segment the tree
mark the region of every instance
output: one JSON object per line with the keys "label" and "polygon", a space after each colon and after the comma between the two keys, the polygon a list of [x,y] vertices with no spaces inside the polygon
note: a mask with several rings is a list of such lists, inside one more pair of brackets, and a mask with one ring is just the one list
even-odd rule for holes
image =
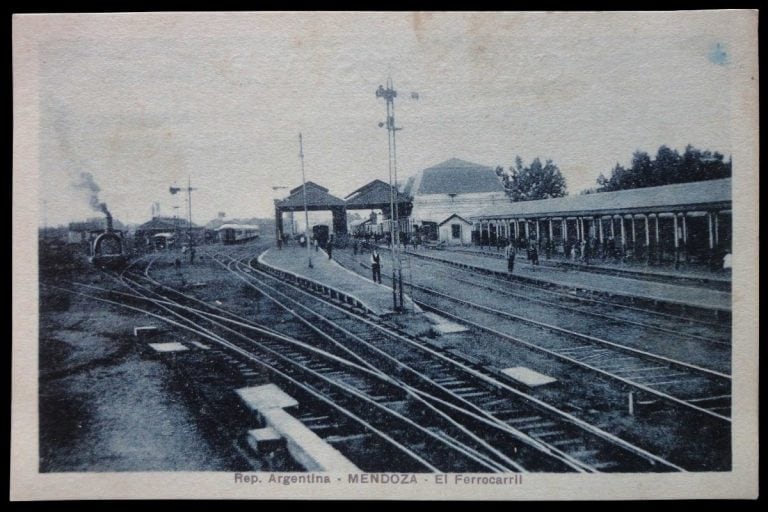
{"label": "tree", "polygon": [[502,180],[508,193],[513,201],[524,201],[567,196],[567,187],[566,182],[559,169],[550,159],[543,164],[539,158],[535,158],[527,168],[522,160],[518,155],[515,161],[515,165],[510,167],[508,172],[502,175]]}
{"label": "tree", "polygon": [[603,192],[706,180],[726,178],[731,176],[732,165],[730,160],[726,163],[722,154],[717,152],[701,151],[690,145],[685,148],[685,152],[681,155],[676,151],[662,144],[653,160],[646,152],[637,151],[633,154],[632,163],[628,169],[617,163],[608,178],[601,173],[597,179],[597,192]]}

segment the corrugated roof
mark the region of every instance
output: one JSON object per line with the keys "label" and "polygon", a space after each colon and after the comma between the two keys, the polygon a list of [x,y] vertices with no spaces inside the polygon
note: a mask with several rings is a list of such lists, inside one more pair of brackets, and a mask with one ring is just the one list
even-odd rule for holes
{"label": "corrugated roof", "polygon": [[452,194],[498,192],[504,192],[503,186],[493,168],[465,161],[456,158],[452,158],[444,162],[421,171],[418,186],[417,194],[427,195],[432,194]]}
{"label": "corrugated roof", "polygon": [[712,180],[600,193],[570,196],[552,199],[518,202],[486,208],[473,215],[474,219],[496,217],[523,216],[557,216],[580,213],[591,213],[639,210],[656,211],[666,208],[678,210],[688,207],[700,207],[717,204],[724,205],[732,203],[731,178],[727,179]]}

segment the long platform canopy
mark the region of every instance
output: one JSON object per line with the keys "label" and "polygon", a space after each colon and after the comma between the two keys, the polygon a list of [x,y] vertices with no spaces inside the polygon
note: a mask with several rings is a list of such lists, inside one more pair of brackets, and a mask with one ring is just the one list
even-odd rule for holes
{"label": "long platform canopy", "polygon": [[721,179],[618,191],[569,196],[560,198],[530,201],[522,201],[485,208],[472,215],[470,219],[477,220],[511,218],[531,218],[646,213],[676,212],[732,208],[731,178]]}

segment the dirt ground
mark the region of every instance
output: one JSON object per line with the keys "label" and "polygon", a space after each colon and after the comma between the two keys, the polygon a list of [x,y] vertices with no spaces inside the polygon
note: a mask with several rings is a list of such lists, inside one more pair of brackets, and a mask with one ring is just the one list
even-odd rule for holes
{"label": "dirt ground", "polygon": [[[60,272],[48,270],[41,273],[39,361],[40,472],[96,471],[237,471],[261,468],[261,463],[242,450],[245,429],[257,426],[233,398],[234,390],[243,381],[220,370],[217,355],[191,350],[183,353],[158,355],[148,349],[148,342],[184,341],[181,334],[165,329],[149,340],[134,337],[133,327],[161,323],[140,313],[96,302],[49,286],[71,287],[74,282],[114,287],[109,279],[78,260],[60,259]],[[212,420],[223,411],[216,408],[230,408],[229,423]],[[212,383],[205,380],[212,375],[218,375]]]}

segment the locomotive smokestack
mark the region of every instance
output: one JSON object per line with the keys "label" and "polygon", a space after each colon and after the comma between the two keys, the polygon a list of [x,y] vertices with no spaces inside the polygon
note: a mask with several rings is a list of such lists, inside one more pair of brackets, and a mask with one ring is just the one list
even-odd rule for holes
{"label": "locomotive smokestack", "polygon": [[101,204],[102,207],[102,211],[106,214],[107,228],[107,232],[112,232],[113,230],[113,221],[111,213],[109,212],[104,203]]}

